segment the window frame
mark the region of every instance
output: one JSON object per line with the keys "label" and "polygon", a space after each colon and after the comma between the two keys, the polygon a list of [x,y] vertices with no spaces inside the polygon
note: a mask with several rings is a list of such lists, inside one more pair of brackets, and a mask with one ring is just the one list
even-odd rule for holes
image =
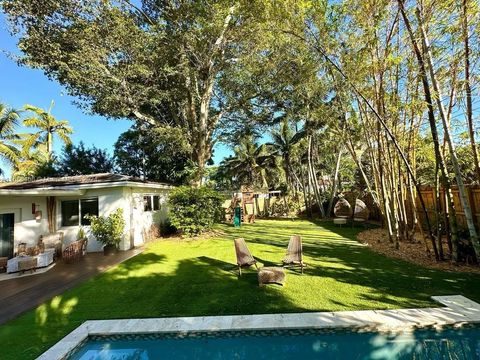
{"label": "window frame", "polygon": [[[154,193],[144,193],[142,194],[143,206],[143,211],[146,212],[157,212],[162,210],[161,195],[162,194]],[[158,209],[155,209],[155,198],[158,198]],[[150,210],[146,210],[146,201],[149,203],[151,208]],[[150,199],[146,200],[146,198]]]}
{"label": "window frame", "polygon": [[[60,226],[63,227],[77,227],[84,226],[89,228],[90,224],[82,224],[82,207],[81,205],[82,201],[91,200],[96,200],[97,206],[97,212],[96,216],[100,215],[99,214],[99,200],[98,196],[94,196],[92,197],[88,197],[73,199],[69,199],[59,200],[60,202]],[[78,210],[78,223],[74,225],[64,225],[63,210],[63,203],[65,202],[77,202]]]}

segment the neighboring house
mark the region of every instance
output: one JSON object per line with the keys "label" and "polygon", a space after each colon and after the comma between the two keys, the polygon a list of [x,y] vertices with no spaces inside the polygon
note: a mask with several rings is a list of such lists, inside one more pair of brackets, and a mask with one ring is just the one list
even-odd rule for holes
{"label": "neighboring house", "polygon": [[15,182],[0,184],[0,256],[12,257],[19,243],[26,242],[28,247],[36,245],[41,235],[62,231],[64,246],[76,240],[79,227],[83,227],[89,240],[87,252],[102,251],[102,244],[96,241],[90,233],[89,221],[83,217],[88,214],[92,215],[107,216],[117,209],[122,207],[126,224],[124,237],[120,245],[120,250],[126,250],[144,243],[154,224],[158,225],[167,218],[166,202],[169,192],[173,187],[167,184],[151,182],[124,175],[106,173],[90,175],[50,178],[26,182]]}

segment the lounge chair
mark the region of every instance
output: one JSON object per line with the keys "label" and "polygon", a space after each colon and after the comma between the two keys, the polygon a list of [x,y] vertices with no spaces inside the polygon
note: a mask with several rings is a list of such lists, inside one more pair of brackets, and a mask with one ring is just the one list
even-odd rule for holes
{"label": "lounge chair", "polygon": [[238,238],[234,240],[234,242],[236,255],[238,268],[239,270],[239,274],[241,277],[242,273],[242,270],[241,272],[242,267],[249,267],[253,265],[255,265],[255,266],[258,272],[258,267],[255,260],[248,249],[244,239],[242,238]]}
{"label": "lounge chair", "polygon": [[292,235],[289,242],[286,255],[283,261],[283,266],[300,266],[302,275],[303,273],[303,268],[307,266],[303,261],[302,241],[300,235]]}

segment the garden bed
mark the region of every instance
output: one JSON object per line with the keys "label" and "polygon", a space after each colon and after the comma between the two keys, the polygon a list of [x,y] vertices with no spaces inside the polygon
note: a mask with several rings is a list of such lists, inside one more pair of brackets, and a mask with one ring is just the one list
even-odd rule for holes
{"label": "garden bed", "polygon": [[[480,267],[477,265],[455,264],[447,260],[439,262],[436,261],[433,253],[427,253],[425,250],[425,245],[421,240],[419,235],[417,234],[414,242],[399,242],[399,249],[395,249],[394,244],[388,241],[388,235],[386,230],[377,228],[363,231],[357,235],[357,239],[361,242],[366,245],[374,251],[390,257],[400,259],[433,269],[438,269],[447,271],[462,272],[469,272],[480,273]],[[447,252],[446,244],[444,251]]]}

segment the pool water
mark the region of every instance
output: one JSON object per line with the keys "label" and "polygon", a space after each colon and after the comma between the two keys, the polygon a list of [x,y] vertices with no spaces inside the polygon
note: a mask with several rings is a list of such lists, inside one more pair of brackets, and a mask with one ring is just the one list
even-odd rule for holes
{"label": "pool water", "polygon": [[75,360],[115,360],[192,359],[344,359],[352,360],[357,359],[449,359],[461,360],[480,359],[480,327],[467,327],[458,329],[449,328],[438,331],[428,329],[392,334],[365,332],[310,330],[246,331],[237,331],[201,333],[105,336],[90,337],[68,358]]}

